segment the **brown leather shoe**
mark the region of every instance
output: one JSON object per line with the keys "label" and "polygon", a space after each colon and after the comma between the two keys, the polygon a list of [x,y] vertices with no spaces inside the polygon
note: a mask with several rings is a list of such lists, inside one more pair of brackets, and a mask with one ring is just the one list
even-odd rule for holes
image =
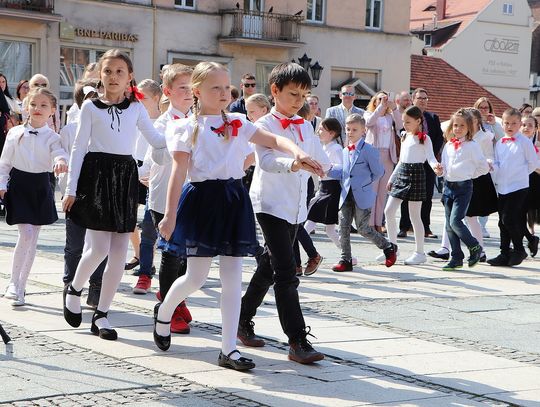
{"label": "brown leather shoe", "polygon": [[261,338],[255,335],[254,330],[254,322],[251,320],[240,320],[237,333],[237,338],[241,341],[243,345],[250,347],[261,347],[265,346],[265,341]]}
{"label": "brown leather shoe", "polygon": [[290,343],[290,347],[288,356],[289,360],[291,360],[303,364],[310,364],[314,362],[319,361],[324,359],[324,354],[319,352],[314,349],[309,341],[305,337],[294,342]]}
{"label": "brown leather shoe", "polygon": [[311,258],[307,261],[306,266],[304,270],[304,274],[305,276],[309,276],[313,274],[317,271],[319,267],[322,262],[323,258],[319,253],[315,257]]}

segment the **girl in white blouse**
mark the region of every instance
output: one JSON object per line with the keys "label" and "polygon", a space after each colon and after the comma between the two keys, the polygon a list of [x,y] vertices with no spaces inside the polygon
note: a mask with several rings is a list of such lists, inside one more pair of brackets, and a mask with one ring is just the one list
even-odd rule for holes
{"label": "girl in white blouse", "polygon": [[[56,106],[56,99],[52,93],[45,89],[36,89],[28,95],[28,118],[24,125],[16,126],[9,131],[0,160],[0,197],[6,205],[6,222],[10,225],[17,224],[19,232],[18,240],[14,251],[10,282],[3,297],[15,300],[11,305],[20,306],[25,304],[25,287],[35,256],[39,232],[42,225],[52,224],[58,219],[54,201],[54,193],[51,181],[51,168],[57,174],[67,171],[67,154],[61,145],[60,136],[47,126],[48,119],[55,114]],[[53,161],[54,167],[50,168]]]}
{"label": "girl in white blouse", "polygon": [[[257,128],[241,114],[224,112],[230,101],[230,78],[226,68],[215,62],[201,62],[195,67],[192,77],[192,85],[194,100],[192,118],[176,120],[167,129],[168,146],[173,158],[173,168],[169,183],[165,215],[159,226],[161,237],[159,247],[166,251],[187,257],[187,273],[176,280],[161,303],[156,304],[154,312],[154,341],[161,350],[167,350],[171,343],[170,320],[178,303],[203,286],[207,278],[213,257],[219,256],[220,276],[222,285],[221,304],[222,326],[222,350],[218,358],[218,365],[238,370],[252,369],[255,365],[251,359],[244,358],[236,348],[236,337],[240,315],[242,257],[256,254],[258,245],[255,234],[255,221],[251,202],[247,191],[242,184],[244,158],[250,142],[263,145],[289,154],[295,157],[296,168],[311,168],[320,173],[320,167],[291,141]],[[191,179],[184,187],[184,182],[187,176]]]}
{"label": "girl in white blouse", "polygon": [[[113,49],[106,52],[99,61],[100,80],[103,85],[103,95],[98,99],[89,100],[83,103],[76,135],[71,154],[69,174],[63,202],[64,211],[79,226],[87,228],[84,251],[73,280],[64,290],[64,317],[71,326],[78,327],[81,322],[80,294],[84,285],[99,264],[108,256],[108,261],[103,277],[99,302],[91,323],[91,332],[107,340],[117,340],[117,332],[110,327],[107,315],[123,273],[130,233],[135,229],[137,218],[138,183],[137,163],[133,158],[138,129],[151,145],[157,148],[166,148],[165,136],[155,130],[146,110],[137,99],[142,97],[133,80],[133,65],[126,53]],[[131,91],[131,97],[125,98],[126,89]]]}
{"label": "girl in white blouse", "polygon": [[414,265],[426,263],[426,256],[424,252],[424,227],[421,217],[421,206],[427,195],[425,177],[424,161],[428,161],[434,172],[440,176],[441,168],[434,155],[431,139],[428,134],[422,130],[423,113],[417,106],[411,106],[404,111],[402,118],[406,133],[401,144],[400,159],[388,182],[387,187],[389,194],[388,201],[385,208],[385,213],[389,240],[397,245],[397,235],[396,212],[403,201],[408,201],[409,212],[414,231],[416,247],[415,252],[405,260],[405,264]]}

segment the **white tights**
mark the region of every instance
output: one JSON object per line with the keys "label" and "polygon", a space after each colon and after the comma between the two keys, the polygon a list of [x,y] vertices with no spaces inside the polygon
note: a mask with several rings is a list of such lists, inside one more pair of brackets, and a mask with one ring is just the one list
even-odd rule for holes
{"label": "white tights", "polygon": [[[222,333],[222,352],[226,355],[236,349],[236,338],[239,320],[242,290],[241,286],[242,276],[242,257],[219,256],[219,270],[222,287],[221,298]],[[159,310],[158,319],[164,322],[170,321],[174,311],[179,303],[203,286],[207,279],[211,264],[212,258],[206,257],[188,257],[186,274],[175,281],[169,290]],[[159,335],[166,336],[170,334],[170,326],[163,324],[156,324],[156,330]],[[238,358],[239,354],[235,353],[230,358]]]}
{"label": "white tights", "polygon": [[13,256],[10,285],[14,286],[16,291],[19,296],[24,294],[28,277],[35,258],[38,238],[41,226],[26,224],[17,224],[19,233]]}
{"label": "white tights", "polygon": [[[413,227],[415,237],[416,251],[418,253],[424,253],[424,228],[421,216],[421,201],[409,201],[408,203],[410,220]],[[385,209],[385,216],[387,225],[388,237],[392,243],[397,244],[397,230],[396,213],[403,200],[395,197],[389,196]]]}
{"label": "white tights", "polygon": [[[84,287],[90,276],[101,262],[108,256],[108,261],[103,276],[99,302],[97,309],[103,312],[108,312],[109,309],[124,272],[124,265],[129,243],[130,234],[92,230],[88,229],[86,232],[85,243],[82,256],[77,268],[74,278],[71,284],[74,290],[79,291]],[[66,305],[69,310],[75,313],[81,313],[80,297],[72,295],[68,295],[66,299]],[[111,328],[106,318],[101,318],[95,322],[98,328]]]}
{"label": "white tights", "polygon": [[[475,216],[476,217],[466,217],[467,225],[472,235],[477,239],[479,243],[482,248],[484,247],[482,227],[479,221],[479,217]],[[441,244],[441,248],[437,251],[439,254],[450,253],[450,244],[447,231],[446,230],[446,221],[445,219]]]}
{"label": "white tights", "polygon": [[[340,249],[341,247],[339,239],[339,236],[336,230],[336,225],[325,225],[325,231],[327,235],[335,245],[336,247]],[[316,223],[312,221],[308,220],[304,223],[304,228],[309,235],[313,230],[315,230]]]}

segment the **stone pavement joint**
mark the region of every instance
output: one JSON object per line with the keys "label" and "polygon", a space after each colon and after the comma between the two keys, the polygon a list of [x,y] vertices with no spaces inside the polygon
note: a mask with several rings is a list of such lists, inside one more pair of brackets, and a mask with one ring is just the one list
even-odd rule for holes
{"label": "stone pavement joint", "polygon": [[[443,335],[430,332],[407,329],[388,324],[384,324],[361,319],[344,314],[338,311],[343,307],[343,303],[348,301],[344,301],[339,304],[331,304],[322,302],[318,303],[314,302],[302,306],[306,311],[323,314],[329,318],[361,326],[379,329],[409,337],[438,343],[443,345],[454,346],[480,352],[486,354],[533,365],[540,366],[540,354],[527,352],[505,347],[467,339]],[[383,302],[400,302],[418,300],[416,299],[403,299],[397,300],[394,299],[390,300],[373,300]]]}

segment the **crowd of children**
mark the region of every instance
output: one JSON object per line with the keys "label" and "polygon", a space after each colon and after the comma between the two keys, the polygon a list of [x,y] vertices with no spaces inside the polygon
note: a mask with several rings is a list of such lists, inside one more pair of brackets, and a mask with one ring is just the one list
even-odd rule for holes
{"label": "crowd of children", "polygon": [[[540,221],[540,169],[537,119],[512,108],[505,111],[500,126],[485,111],[480,98],[476,108],[462,108],[453,114],[444,134],[447,143],[435,153],[423,111],[415,105],[400,111],[385,91],[375,94],[366,112],[358,110],[342,118],[318,120],[305,100],[310,97],[311,79],[305,70],[293,62],[276,65],[268,78],[273,106],[265,95],[255,93],[242,100],[247,114],[229,112],[231,88],[228,68],[213,62],[201,62],[194,68],[175,63],[163,70],[163,84],[147,79],[135,85],[132,61],[122,50],[108,50],[92,70],[99,79],[86,78],[77,83],[69,123],[58,133],[56,98],[47,88],[33,88],[26,97],[25,122],[9,130],[0,159],[0,197],[6,207],[6,223],[18,226],[19,236],[13,255],[11,278],[4,295],[15,306],[25,305],[25,287],[35,256],[40,228],[58,220],[54,202],[55,174],[59,182],[66,219],[66,231],[63,311],[66,322],[76,328],[83,322],[80,298],[85,283],[90,280],[88,304],[94,308],[90,331],[104,340],[118,339],[107,315],[125,268],[141,267],[134,294],[145,294],[150,290],[156,241],[161,254],[153,336],[156,346],[165,352],[171,345],[171,333],[189,334],[192,316],[184,301],[205,284],[213,258],[218,256],[221,285],[222,345],[218,365],[237,370],[254,369],[255,361],[243,356],[236,347],[237,338],[248,347],[264,346],[264,340],[255,334],[253,319],[272,285],[280,324],[289,341],[288,359],[307,365],[325,357],[311,346],[298,295],[299,275],[313,275],[322,261],[309,236],[318,223],[325,225],[325,233],[340,251],[340,261],[331,268],[337,272],[352,271],[355,263],[350,238],[353,219],[359,233],[383,252],[378,259],[390,268],[398,259],[396,210],[406,202],[415,237],[415,251],[404,259],[404,265],[418,265],[427,262],[424,246],[425,229],[421,214],[422,202],[427,199],[426,177],[435,174],[443,178],[442,199],[445,210],[444,246],[448,251],[448,263],[441,268],[446,272],[462,268],[466,257],[460,243],[467,247],[469,268],[484,260],[492,266],[516,266],[528,257],[522,241],[525,237],[532,257],[538,252],[539,238],[534,235],[534,225]],[[500,255],[486,260],[481,219],[495,212],[499,215]],[[257,256],[257,267],[242,297],[242,257]],[[309,259],[304,271],[300,265],[297,237],[308,252]],[[146,205],[140,235],[136,234],[138,204]],[[130,235],[137,255],[125,264]],[[317,193],[310,196],[313,175],[320,177]],[[256,223],[261,229],[264,247],[257,241]],[[383,212],[388,232],[384,237]]]}

